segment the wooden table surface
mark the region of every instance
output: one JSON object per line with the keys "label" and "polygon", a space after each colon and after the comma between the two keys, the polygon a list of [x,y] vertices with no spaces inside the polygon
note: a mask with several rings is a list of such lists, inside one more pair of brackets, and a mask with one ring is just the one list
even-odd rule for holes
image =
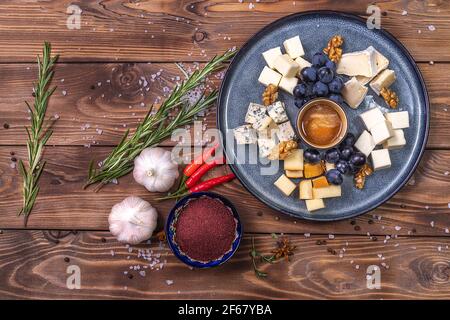
{"label": "wooden table surface", "polygon": [[[167,247],[156,242],[129,247],[117,242],[108,232],[107,219],[111,206],[129,195],[138,195],[155,205],[163,221],[174,202],[155,202],[154,196],[127,176],[95,193],[82,188],[90,158],[101,159],[113,148],[128,127],[133,129],[146,113],[150,104],[164,97],[182,74],[173,62],[183,62],[184,68],[191,68],[234,46],[239,47],[266,24],[291,13],[315,9],[326,9],[346,11],[365,17],[367,7],[373,1],[355,0],[346,1],[208,0],[74,1],[82,9],[80,30],[70,30],[66,28],[67,8],[72,2],[65,0],[5,0],[0,3],[0,231],[0,298],[65,298],[146,298],[157,299],[264,298],[339,299],[450,298],[450,114],[448,110],[450,102],[450,2],[445,0],[411,1],[386,0],[377,2],[382,11],[382,26],[405,44],[416,60],[428,87],[431,104],[431,128],[426,152],[414,176],[400,192],[376,210],[355,219],[330,223],[317,223],[289,218],[267,207],[251,195],[236,180],[215,190],[235,202],[247,232],[237,254],[222,267],[210,270],[191,270],[176,259]],[[21,204],[21,178],[11,159],[11,151],[17,159],[26,159],[25,128],[29,121],[24,100],[31,101],[32,85],[37,73],[35,59],[45,40],[51,42],[55,53],[61,54],[53,83],[59,86],[49,104],[48,114],[60,116],[45,152],[46,168],[41,180],[41,191],[26,230],[21,219],[16,216]],[[298,248],[290,261],[261,267],[270,275],[265,279],[258,279],[253,272],[249,255],[252,236],[259,250],[268,254],[275,245],[271,233],[285,233]],[[165,262],[163,270],[144,269],[145,261],[139,255],[139,250],[152,249]],[[376,264],[381,270],[381,289],[367,289],[366,268]],[[78,265],[81,271],[81,289],[69,290],[66,285],[69,265]],[[215,126],[215,110],[203,119],[209,129]],[[169,149],[173,143],[168,141],[162,144]],[[327,240],[326,244],[318,244],[318,240]]]}

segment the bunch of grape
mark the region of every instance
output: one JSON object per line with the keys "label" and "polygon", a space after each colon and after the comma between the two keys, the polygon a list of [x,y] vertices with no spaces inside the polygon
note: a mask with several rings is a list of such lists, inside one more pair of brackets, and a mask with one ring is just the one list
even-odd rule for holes
{"label": "bunch of grape", "polygon": [[328,56],[322,52],[316,52],[312,59],[312,66],[303,68],[300,72],[302,80],[294,89],[293,92],[295,99],[295,104],[298,108],[302,107],[305,103],[314,98],[321,97],[326,97],[340,104],[344,101],[341,95],[341,91],[344,86],[344,80],[336,74],[336,64],[328,58]]}

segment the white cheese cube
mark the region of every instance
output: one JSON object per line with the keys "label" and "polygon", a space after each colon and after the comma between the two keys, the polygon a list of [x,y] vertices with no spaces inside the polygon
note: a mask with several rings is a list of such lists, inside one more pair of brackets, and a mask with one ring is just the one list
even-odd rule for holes
{"label": "white cheese cube", "polygon": [[393,136],[387,140],[383,143],[383,148],[388,149],[397,149],[402,147],[406,145],[406,141],[403,130],[401,129],[396,129],[394,130],[393,131]]}
{"label": "white cheese cube", "polygon": [[385,120],[383,121],[378,123],[371,128],[371,133],[373,140],[376,145],[380,144],[384,142],[388,139],[393,136],[393,131],[391,126],[389,122]]}
{"label": "white cheese cube", "polygon": [[293,77],[297,74],[299,69],[299,65],[288,55],[287,54],[283,54],[283,55],[277,57],[274,62],[274,66],[276,70],[284,76],[287,77]]}
{"label": "white cheese cube", "polygon": [[264,106],[256,103],[251,102],[248,107],[248,109],[245,118],[245,122],[248,123],[252,124],[256,122],[257,120],[263,118],[266,114],[266,110],[268,109]]}
{"label": "white cheese cube", "polygon": [[359,115],[366,127],[369,131],[371,130],[373,126],[380,122],[385,121],[385,118],[383,114],[379,108],[375,107],[370,109]]}
{"label": "white cheese cube", "polygon": [[304,164],[303,149],[297,149],[292,151],[292,152],[289,156],[284,159],[284,170],[289,170],[296,171],[303,170]]}
{"label": "white cheese cube", "polygon": [[271,153],[274,148],[279,148],[274,140],[275,139],[265,138],[258,138],[257,142],[258,140],[259,153],[261,157],[268,157]]}
{"label": "white cheese cube", "polygon": [[272,120],[268,115],[264,115],[263,117],[259,119],[254,123],[252,125],[254,129],[258,130],[258,131],[267,129],[270,125],[272,121]]}
{"label": "white cheese cube", "polygon": [[295,59],[299,57],[304,55],[304,50],[300,39],[299,36],[295,36],[284,41],[283,44],[286,51],[289,56],[293,59]]}
{"label": "white cheese cube", "polygon": [[238,127],[233,130],[235,139],[236,139],[238,145],[239,144],[253,144],[257,142],[257,139],[256,130],[251,127],[251,125],[244,125],[239,127]]}
{"label": "white cheese cube", "polygon": [[371,154],[372,162],[374,170],[375,171],[383,169],[388,168],[391,166],[391,159],[390,161],[389,151],[386,149],[380,149],[378,150],[373,150]]}
{"label": "white cheese cube", "polygon": [[277,72],[266,66],[265,66],[262,71],[258,79],[259,82],[265,86],[269,86],[271,84],[278,86],[279,83],[282,77],[282,75]]}
{"label": "white cheese cube", "polygon": [[295,140],[296,136],[296,135],[290,121],[286,121],[286,122],[279,124],[278,129],[279,129],[277,133],[278,139],[281,141],[286,141]]}
{"label": "white cheese cube", "polygon": [[295,190],[296,186],[296,184],[283,174],[274,182],[274,185],[287,196],[288,196]]}
{"label": "white cheese cube", "polygon": [[342,96],[344,100],[351,108],[355,109],[361,104],[365,97],[368,91],[367,87],[359,83],[357,79],[353,77],[345,83],[344,87],[341,92]]}
{"label": "white cheese cube", "polygon": [[274,62],[277,57],[283,54],[280,48],[281,47],[276,47],[263,52],[262,54],[268,66],[273,69],[274,67]]}
{"label": "white cheese cube", "polygon": [[297,76],[301,77],[301,70],[307,67],[311,67],[313,65],[310,62],[301,57],[299,57],[295,59],[295,61],[299,66],[299,70]]}
{"label": "white cheese cube", "polygon": [[279,84],[279,88],[292,95],[293,95],[293,91],[298,82],[298,78],[294,77],[282,77],[282,78]]}
{"label": "white cheese cube", "polygon": [[408,111],[403,111],[399,112],[390,112],[385,114],[386,118],[391,124],[393,129],[400,129],[409,128],[409,115]]}
{"label": "white cheese cube", "polygon": [[271,105],[267,107],[267,111],[269,115],[277,124],[282,123],[288,120],[288,117],[285,109],[285,105],[282,101],[277,101]]}
{"label": "white cheese cube", "polygon": [[357,149],[368,157],[374,148],[375,148],[376,144],[375,144],[371,135],[368,131],[364,130],[354,145]]}
{"label": "white cheese cube", "polygon": [[342,193],[341,186],[339,185],[331,185],[327,187],[317,188],[313,187],[312,192],[313,190],[313,198],[315,199],[319,199],[336,197],[340,197]]}
{"label": "white cheese cube", "polygon": [[337,74],[344,74],[350,76],[358,76],[373,77],[376,73],[377,68],[376,63],[376,54],[374,49],[369,47],[365,50],[343,54],[337,66]]}
{"label": "white cheese cube", "polygon": [[393,70],[387,69],[383,71],[378,75],[371,81],[370,86],[374,92],[378,95],[380,95],[380,92],[382,88],[388,88],[395,82],[396,78],[395,73]]}
{"label": "white cheese cube", "polygon": [[325,205],[323,199],[311,199],[309,200],[305,200],[306,207],[309,212],[310,212],[324,208],[325,208]]}

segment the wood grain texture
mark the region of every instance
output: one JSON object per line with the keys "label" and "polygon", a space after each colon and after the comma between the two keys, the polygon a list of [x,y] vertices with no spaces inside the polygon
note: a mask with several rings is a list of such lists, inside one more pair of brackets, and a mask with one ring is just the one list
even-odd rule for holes
{"label": "wood grain texture", "polygon": [[[250,1],[239,2],[234,0],[211,1],[207,0],[149,0],[134,2],[120,0],[98,1],[82,0],[74,2],[69,0],[55,0],[45,1],[5,0],[0,5],[0,62],[21,61],[34,61],[36,52],[40,50],[43,41],[51,41],[56,51],[62,54],[62,61],[205,61],[214,55],[234,46],[240,46],[262,27],[277,19],[289,14],[309,10],[338,10],[366,16],[367,6],[374,2],[369,0],[334,1],[330,0],[311,1],[293,0],[278,1],[270,0],[253,1],[254,9],[250,9]],[[415,58],[422,61],[450,61],[450,35],[448,23],[450,5],[447,1],[437,0],[419,1],[403,1],[386,0],[376,2],[382,13],[381,25],[407,46]],[[65,24],[69,16],[67,9],[70,4],[77,4],[81,9],[81,29],[69,30]],[[427,29],[432,24],[436,27],[435,32]],[[403,10],[407,10],[408,15],[402,15]]]}
{"label": "wood grain texture", "polygon": [[[449,164],[450,160],[450,151],[427,151],[411,182],[391,200],[374,211],[356,219],[354,224],[349,220],[332,223],[316,223],[292,219],[269,208],[247,192],[236,179],[213,190],[224,195],[234,203],[240,213],[246,232],[270,232],[337,234],[409,234],[446,236],[445,229],[450,227],[450,193],[444,191],[450,188]],[[28,222],[28,227],[34,229],[73,229],[108,230],[107,217],[112,206],[130,195],[140,196],[149,201],[157,208],[163,221],[174,202],[170,201],[158,202],[154,200],[159,194],[150,193],[134,182],[131,175],[121,178],[118,185],[107,185],[97,194],[90,190],[81,190],[85,181],[88,164],[92,157],[100,161],[112,149],[108,147],[85,148],[81,147],[47,147],[45,152],[46,166],[40,182],[41,190],[38,200]],[[12,169],[10,165],[11,151],[15,153],[14,157],[19,159],[25,156],[26,148],[21,147],[0,147],[0,228],[22,228],[22,218],[16,217],[21,201],[21,179],[16,168]],[[224,173],[225,167],[221,167],[212,172],[208,177]],[[382,217],[379,222],[374,215]]]}
{"label": "wood grain texture", "polygon": [[[116,145],[128,128],[134,129],[148,111],[148,106],[163,99],[170,88],[183,78],[182,73],[174,63],[155,63],[149,64],[139,63],[137,64],[59,64],[56,69],[54,84],[58,87],[49,105],[48,116],[59,115],[59,119],[54,126],[54,133],[48,144],[61,145]],[[27,110],[24,100],[32,101],[32,83],[37,71],[35,64],[0,64],[0,74],[7,74],[9,77],[1,79],[0,94],[0,145],[26,144],[25,126],[29,125]],[[435,148],[450,148],[450,94],[447,88],[450,71],[450,64],[435,64],[421,63],[419,65],[428,87],[431,105],[431,126],[428,147]],[[216,118],[215,107],[203,117],[199,117],[199,121],[203,121],[207,128],[215,128]],[[211,88],[218,86],[223,72],[210,77],[206,85]],[[184,68],[189,71],[197,68],[198,64],[185,64]],[[175,142],[169,140],[162,145],[174,145]],[[192,137],[191,143],[200,142],[198,138]],[[5,123],[9,124],[9,130],[2,127]]]}
{"label": "wood grain texture", "polygon": [[[244,238],[235,256],[223,266],[207,270],[191,270],[175,258],[167,247],[160,248],[159,243],[128,248],[118,243],[106,232],[92,232],[70,233],[62,237],[46,231],[5,231],[0,237],[0,298],[9,299],[106,299],[255,299],[450,299],[450,239],[421,237],[391,239],[385,243],[381,241],[372,241],[360,236],[337,237],[332,240],[322,236],[290,236],[291,242],[298,247],[290,261],[260,267],[269,274],[267,278],[261,279],[254,276],[249,255],[251,244],[249,235]],[[161,254],[160,261],[166,261],[162,270],[143,269],[147,262],[137,255],[139,249],[151,249],[156,254]],[[369,265],[376,265],[381,271],[381,289],[367,289],[366,270]],[[71,265],[79,266],[81,276],[81,289],[69,290],[66,285],[68,275],[67,268]],[[275,246],[275,240],[267,235],[255,237],[255,245],[260,252],[268,255]],[[326,245],[316,245],[317,240],[327,240]],[[139,265],[140,271],[129,270]],[[174,284],[168,285],[166,280],[172,280]],[[145,277],[138,272],[145,271]]]}

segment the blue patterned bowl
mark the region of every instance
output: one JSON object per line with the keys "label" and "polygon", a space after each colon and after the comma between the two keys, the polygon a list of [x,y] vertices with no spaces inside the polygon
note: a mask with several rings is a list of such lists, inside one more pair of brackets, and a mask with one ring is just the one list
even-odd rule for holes
{"label": "blue patterned bowl", "polygon": [[[209,268],[221,265],[222,264],[231,258],[239,246],[243,232],[242,231],[242,227],[238,213],[233,204],[229,200],[222,196],[211,192],[198,192],[186,196],[177,202],[170,212],[166,221],[165,230],[169,246],[176,257],[189,266],[197,268]],[[233,241],[231,250],[224,255],[219,259],[207,262],[203,262],[192,259],[183,253],[175,241],[175,231],[174,225],[178,216],[182,209],[186,206],[188,202],[194,199],[203,198],[201,197],[206,197],[219,200],[227,207],[230,209],[236,221],[236,236],[234,241]]]}

